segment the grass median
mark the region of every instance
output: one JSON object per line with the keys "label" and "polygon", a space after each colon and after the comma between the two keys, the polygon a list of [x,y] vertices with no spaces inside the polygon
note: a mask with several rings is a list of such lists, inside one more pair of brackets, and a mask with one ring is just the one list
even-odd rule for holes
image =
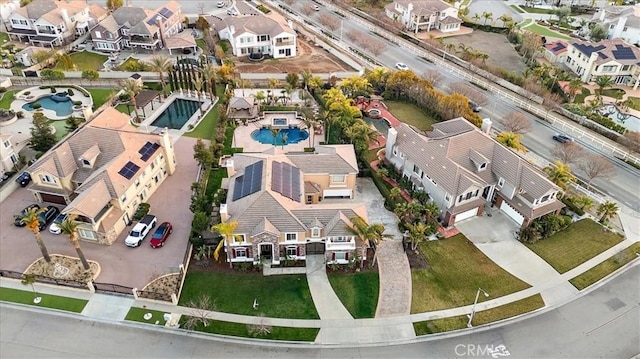
{"label": "grass median", "polygon": [[[18,290],[10,288],[0,287],[0,301],[10,302],[30,305],[38,307],[42,307],[61,310],[78,313],[82,312],[87,303],[87,300],[44,294],[27,291]],[[34,302],[34,297],[40,297],[41,299],[40,303],[36,304]]]}
{"label": "grass median", "polygon": [[[166,323],[164,316],[165,312],[143,308],[137,307],[131,307],[124,320],[140,322],[150,324],[160,325],[164,326]],[[145,319],[145,315],[147,315],[148,319]]]}
{"label": "grass median", "polygon": [[[268,326],[264,325],[260,326],[262,330],[262,334],[257,334],[251,330],[252,326],[246,324],[222,321],[211,320],[208,325],[198,324],[192,330],[206,333],[239,337],[262,339],[290,341],[298,341],[313,342],[317,336],[320,328],[298,328],[290,327]],[[182,328],[189,318],[188,316],[182,316],[180,322]],[[257,325],[252,327],[257,330]]]}
{"label": "grass median", "polygon": [[634,259],[637,258],[640,251],[640,243],[637,242],[585,272],[570,280],[570,283],[574,285],[579,290],[584,289],[599,281],[620,268]]}

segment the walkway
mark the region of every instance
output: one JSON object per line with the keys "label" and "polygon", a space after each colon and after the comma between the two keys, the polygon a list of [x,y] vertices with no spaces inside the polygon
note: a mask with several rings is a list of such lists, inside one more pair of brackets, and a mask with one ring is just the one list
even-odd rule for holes
{"label": "walkway", "polygon": [[380,289],[377,308],[375,318],[381,318],[390,317],[410,314],[412,286],[411,277],[411,273],[408,260],[403,248],[401,239],[396,239],[390,240],[384,240],[378,246],[377,261],[379,272]]}
{"label": "walkway", "polygon": [[306,255],[306,274],[309,287],[316,309],[321,319],[354,319],[346,309],[333,290],[327,276],[326,271],[325,259],[323,255]]}

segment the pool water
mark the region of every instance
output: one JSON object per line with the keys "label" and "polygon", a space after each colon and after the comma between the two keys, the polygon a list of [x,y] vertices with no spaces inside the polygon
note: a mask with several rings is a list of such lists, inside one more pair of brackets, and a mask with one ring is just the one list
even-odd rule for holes
{"label": "pool water", "polygon": [[34,111],[33,104],[37,103],[41,104],[42,108],[54,111],[57,116],[61,117],[70,116],[73,112],[73,105],[71,100],[60,102],[55,101],[51,99],[51,95],[44,97],[39,99],[33,102],[23,105],[22,108],[27,111]]}
{"label": "pool water", "polygon": [[286,135],[286,144],[298,143],[309,138],[309,134],[306,130],[302,130],[298,128],[289,128],[281,129],[274,140],[274,137],[270,129],[266,128],[261,128],[263,129],[256,130],[251,133],[251,138],[263,144],[278,145],[283,145],[283,139]]}
{"label": "pool water", "polygon": [[181,129],[184,125],[200,108],[201,102],[182,99],[175,99],[151,124],[152,126],[165,127],[172,129]]}
{"label": "pool water", "polygon": [[363,117],[363,120],[368,124],[372,124],[380,134],[386,138],[390,127],[389,121],[388,123],[384,118],[374,119],[368,117]]}
{"label": "pool water", "polygon": [[602,108],[602,114],[608,117],[618,124],[623,126],[630,131],[640,131],[640,120],[638,117],[631,115],[622,115],[616,106],[610,105]]}

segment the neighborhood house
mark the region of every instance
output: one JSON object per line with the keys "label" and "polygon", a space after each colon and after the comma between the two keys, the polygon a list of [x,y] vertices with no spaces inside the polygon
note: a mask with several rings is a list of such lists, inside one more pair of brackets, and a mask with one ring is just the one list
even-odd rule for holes
{"label": "neighborhood house", "polygon": [[438,30],[445,33],[459,31],[462,21],[458,17],[458,8],[440,0],[421,0],[417,1],[411,0],[394,0],[393,2],[385,6],[385,12],[387,16],[395,21],[399,21],[409,30],[414,32]]}
{"label": "neighborhood house", "polygon": [[290,26],[281,23],[268,17],[259,15],[257,16],[231,17],[224,19],[209,17],[213,25],[218,32],[220,39],[228,40],[232,47],[233,55],[239,57],[251,55],[266,55],[276,58],[296,57],[296,33]]}

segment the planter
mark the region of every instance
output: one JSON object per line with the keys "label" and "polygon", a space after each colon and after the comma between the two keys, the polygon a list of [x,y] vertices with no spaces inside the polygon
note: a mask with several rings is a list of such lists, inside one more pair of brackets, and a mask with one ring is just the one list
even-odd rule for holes
{"label": "planter", "polygon": [[0,118],[0,126],[7,126],[12,124],[16,122],[17,121],[17,117],[14,113],[14,115],[10,117]]}

